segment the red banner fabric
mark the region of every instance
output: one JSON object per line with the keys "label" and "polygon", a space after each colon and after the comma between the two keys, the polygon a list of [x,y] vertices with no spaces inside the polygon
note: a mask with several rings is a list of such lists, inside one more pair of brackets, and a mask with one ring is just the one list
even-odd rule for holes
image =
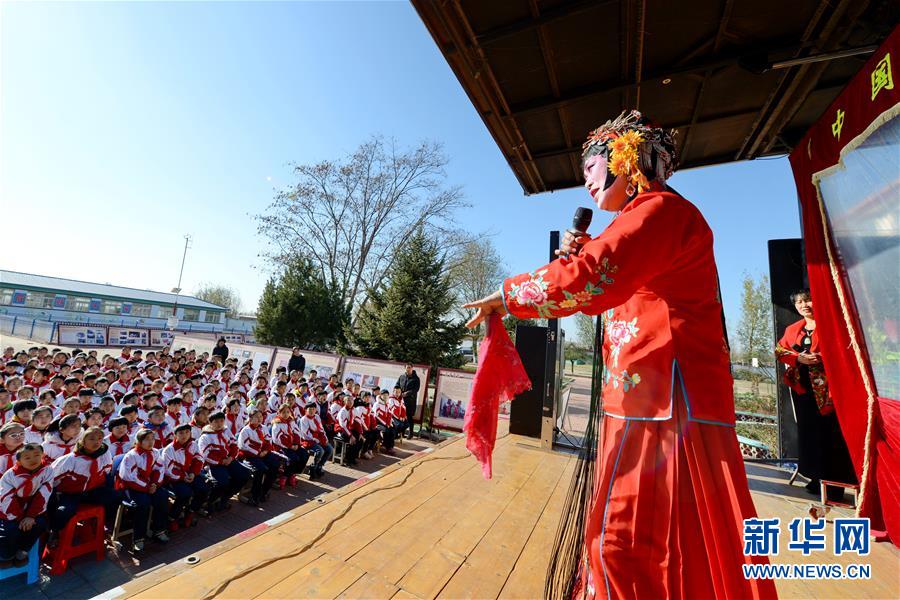
{"label": "red banner fabric", "polygon": [[896,399],[877,397],[866,348],[852,294],[835,248],[828,232],[813,175],[840,162],[842,149],[900,103],[900,28],[895,28],[888,38],[797,145],[790,156],[802,213],[802,225],[810,287],[814,303],[822,355],[837,415],[862,487],[863,503],[859,510],[860,516],[872,518],[872,530],[886,530],[894,543],[900,547],[900,402]]}

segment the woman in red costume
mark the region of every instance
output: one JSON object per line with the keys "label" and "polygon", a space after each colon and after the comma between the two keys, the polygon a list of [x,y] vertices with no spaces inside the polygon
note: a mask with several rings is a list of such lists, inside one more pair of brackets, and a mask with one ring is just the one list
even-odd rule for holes
{"label": "woman in red costume", "polygon": [[[490,313],[509,313],[520,318],[560,318],[579,312],[603,316],[602,416],[596,454],[596,467],[585,492],[583,545],[575,535],[580,560],[569,568],[564,586],[548,583],[547,595],[593,598],[686,599],[775,597],[773,581],[744,579],[742,564],[765,561],[743,556],[743,519],[756,517],[737,441],[729,353],[724,333],[711,230],[697,209],[665,184],[675,167],[675,148],[671,133],[648,124],[638,111],[629,112],[591,132],[582,152],[587,191],[601,209],[618,213],[608,227],[595,238],[566,236],[561,251],[569,254],[535,270],[507,279],[499,292],[465,306],[479,310],[468,326],[474,327]],[[577,499],[564,519],[578,513]],[[572,553],[562,547],[558,536],[556,554]]]}

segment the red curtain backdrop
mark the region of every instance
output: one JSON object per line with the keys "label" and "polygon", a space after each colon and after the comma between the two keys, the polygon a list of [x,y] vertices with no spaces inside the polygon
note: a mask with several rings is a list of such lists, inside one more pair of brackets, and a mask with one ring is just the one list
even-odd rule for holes
{"label": "red curtain backdrop", "polygon": [[[873,382],[860,326],[845,275],[838,280],[850,310],[850,318],[862,351],[865,372],[861,371],[851,344],[851,338],[831,271],[816,187],[812,183],[813,174],[839,163],[841,148],[862,133],[877,117],[900,103],[900,27],[897,27],[795,148],[790,157],[802,212],[803,233],[810,287],[816,310],[816,319],[823,359],[838,418],[858,476],[866,488],[859,516],[871,518],[873,530],[886,530],[894,544],[900,547],[900,399],[875,397],[871,431],[868,443],[868,469],[864,483],[864,462],[867,456],[868,398],[863,376]],[[884,59],[889,54],[891,82],[872,73],[879,67],[884,73]],[[837,259],[837,252],[832,243],[832,254]]]}

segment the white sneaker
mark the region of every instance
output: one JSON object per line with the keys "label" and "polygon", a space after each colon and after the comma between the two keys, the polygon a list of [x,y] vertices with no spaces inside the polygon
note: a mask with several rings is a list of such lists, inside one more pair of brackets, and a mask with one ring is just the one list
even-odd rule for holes
{"label": "white sneaker", "polygon": [[145,544],[144,540],[140,539],[141,540],[134,540],[132,550],[135,552],[140,552],[144,550],[144,544]]}
{"label": "white sneaker", "polygon": [[367,452],[367,459],[372,459],[374,456],[373,452],[371,450]]}

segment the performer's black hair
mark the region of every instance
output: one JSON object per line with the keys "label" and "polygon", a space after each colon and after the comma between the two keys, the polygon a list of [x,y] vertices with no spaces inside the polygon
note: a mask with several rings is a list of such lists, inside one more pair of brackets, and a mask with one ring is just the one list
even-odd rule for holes
{"label": "performer's black hair", "polygon": [[602,399],[601,394],[604,371],[602,352],[605,325],[602,315],[598,320],[594,346],[590,408],[587,424],[578,457],[557,530],[545,581],[544,598],[548,600],[569,600],[573,597],[576,583],[585,586],[587,581],[587,552],[585,534],[587,519],[594,501],[595,472],[602,413]]}

